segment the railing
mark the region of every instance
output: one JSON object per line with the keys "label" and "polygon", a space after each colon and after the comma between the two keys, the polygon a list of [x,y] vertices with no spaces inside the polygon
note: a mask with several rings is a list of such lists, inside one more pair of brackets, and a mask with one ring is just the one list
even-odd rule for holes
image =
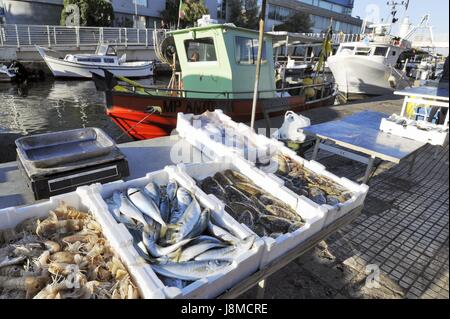
{"label": "railing", "polygon": [[94,46],[100,43],[113,43],[124,46],[133,45],[139,45],[147,47],[153,46],[153,29],[120,28],[86,27],[72,27],[60,26],[38,25],[15,25],[7,24],[5,25],[0,25],[0,46],[5,46],[21,48],[22,47],[38,45],[50,48],[61,46],[71,46],[75,47],[86,46]]}
{"label": "railing", "polygon": [[[332,42],[336,44],[338,44],[348,42],[357,42],[361,41],[363,35],[359,34],[344,34],[336,33],[332,35]],[[302,35],[309,37],[318,39],[322,40],[326,38],[326,33],[303,33]]]}

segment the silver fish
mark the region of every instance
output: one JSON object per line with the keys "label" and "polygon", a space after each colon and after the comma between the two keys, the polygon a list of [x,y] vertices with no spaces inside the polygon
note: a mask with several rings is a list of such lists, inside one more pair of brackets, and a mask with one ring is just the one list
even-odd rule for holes
{"label": "silver fish", "polygon": [[174,180],[169,180],[169,183],[167,184],[166,191],[168,197],[170,201],[173,201],[177,195],[178,185],[176,181]]}
{"label": "silver fish", "polygon": [[115,192],[113,195],[113,199],[116,204],[119,208],[119,210],[122,214],[139,222],[145,225],[147,223],[146,222],[141,211],[132,203],[124,193],[120,192]]}
{"label": "silver fish", "polygon": [[6,256],[1,259],[0,260],[0,268],[6,267],[22,263],[26,258],[26,256],[12,257]]}
{"label": "silver fish", "polygon": [[229,242],[233,244],[240,242],[239,238],[238,238],[234,236],[224,229],[220,227],[215,225],[210,221],[208,223],[208,228],[207,228],[210,234],[226,242]]}
{"label": "silver fish", "polygon": [[144,194],[150,197],[154,202],[157,206],[159,206],[161,197],[161,191],[158,185],[154,182],[149,182],[144,188]]}
{"label": "silver fish", "polygon": [[194,230],[196,225],[197,226],[202,215],[201,207],[197,200],[194,199],[186,210],[186,211],[176,225],[170,225],[168,229],[173,228],[177,231],[173,235],[171,239],[171,243],[180,241],[188,237],[189,234]]}
{"label": "silver fish", "polygon": [[183,250],[179,256],[178,261],[179,262],[185,262],[191,260],[205,252],[211,249],[216,248],[222,248],[228,245],[221,243],[211,243],[205,242],[207,243],[201,243],[194,245],[188,247]]}
{"label": "silver fish", "polygon": [[147,250],[151,256],[156,257],[160,257],[168,255],[190,242],[193,239],[188,239],[182,240],[170,246],[164,247],[162,247],[156,244],[155,238],[155,234],[152,234],[147,232],[143,232],[143,242]]}
{"label": "silver fish", "polygon": [[197,237],[204,233],[205,230],[207,229],[210,218],[210,210],[206,207],[202,212],[200,217],[197,223],[194,227],[192,231],[187,235],[187,238],[192,238]]}
{"label": "silver fish", "polygon": [[194,245],[202,243],[224,243],[219,239],[211,236],[205,235],[200,235],[202,236],[195,237],[190,243],[190,245]]}
{"label": "silver fish", "polygon": [[184,188],[180,187],[177,191],[177,210],[182,214],[184,214],[185,211],[189,206],[193,200],[193,198],[191,194]]}
{"label": "silver fish", "polygon": [[229,246],[223,248],[213,249],[207,251],[202,254],[194,258],[198,261],[207,260],[220,260],[227,259],[233,260],[237,255],[240,252],[249,250],[252,247],[255,240],[255,236],[249,236],[237,244]]}
{"label": "silver fish", "polygon": [[226,260],[208,260],[204,261],[192,261],[180,263],[169,262],[165,263],[153,264],[151,265],[154,271],[161,275],[171,278],[173,278],[190,281],[195,281],[215,274],[216,273],[229,266],[233,262]]}
{"label": "silver fish", "polygon": [[179,289],[182,289],[188,285],[189,284],[185,281],[180,279],[166,277],[162,276],[161,280],[165,286],[171,287],[175,287]]}
{"label": "silver fish", "polygon": [[161,198],[159,208],[161,217],[164,221],[164,222],[168,223],[170,218],[170,201],[168,197],[169,196],[165,196]]}
{"label": "silver fish", "polygon": [[161,217],[158,207],[152,199],[145,195],[141,190],[134,188],[130,188],[127,192],[129,198],[134,205],[144,214],[150,217],[161,225],[165,228],[166,224]]}

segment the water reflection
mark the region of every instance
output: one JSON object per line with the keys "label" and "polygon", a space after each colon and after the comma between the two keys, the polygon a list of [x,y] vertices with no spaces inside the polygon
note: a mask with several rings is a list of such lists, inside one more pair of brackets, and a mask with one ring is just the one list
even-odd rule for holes
{"label": "water reflection", "polygon": [[[35,82],[24,85],[5,83],[0,83],[0,132],[16,133],[23,135],[34,134],[95,126],[103,129],[118,142],[128,141],[127,137],[121,136],[122,132],[107,116],[104,109],[104,96],[102,92],[97,92],[93,81],[55,81],[51,80],[44,82]],[[151,78],[138,81],[147,85],[155,85],[156,80]],[[156,84],[161,84],[166,79],[160,79]]]}

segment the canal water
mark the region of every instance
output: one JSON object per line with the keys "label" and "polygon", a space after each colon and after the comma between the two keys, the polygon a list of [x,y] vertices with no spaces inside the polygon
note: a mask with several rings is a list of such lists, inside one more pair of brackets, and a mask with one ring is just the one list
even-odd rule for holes
{"label": "canal water", "polygon": [[[7,83],[0,83],[0,132],[21,135],[25,135],[59,131],[78,128],[93,127],[98,127],[104,130],[118,143],[129,141],[128,137],[119,129],[105,113],[104,104],[104,96],[103,92],[97,92],[93,81],[78,81],[70,80],[63,81],[51,79],[43,82],[30,82],[27,86]],[[168,81],[164,78],[139,80],[140,83],[147,85],[163,84]]]}

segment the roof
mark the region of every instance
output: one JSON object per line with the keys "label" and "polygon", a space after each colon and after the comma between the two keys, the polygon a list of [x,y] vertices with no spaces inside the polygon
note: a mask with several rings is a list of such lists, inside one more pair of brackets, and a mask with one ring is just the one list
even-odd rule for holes
{"label": "roof", "polygon": [[[218,29],[228,30],[232,30],[250,33],[254,33],[255,35],[259,34],[259,31],[255,30],[238,27],[231,23],[228,23],[224,24],[212,24],[205,26],[188,28],[176,30],[168,32],[168,33],[173,35],[187,33],[193,31],[200,31]],[[270,34],[265,32],[265,36],[273,36]]]}

